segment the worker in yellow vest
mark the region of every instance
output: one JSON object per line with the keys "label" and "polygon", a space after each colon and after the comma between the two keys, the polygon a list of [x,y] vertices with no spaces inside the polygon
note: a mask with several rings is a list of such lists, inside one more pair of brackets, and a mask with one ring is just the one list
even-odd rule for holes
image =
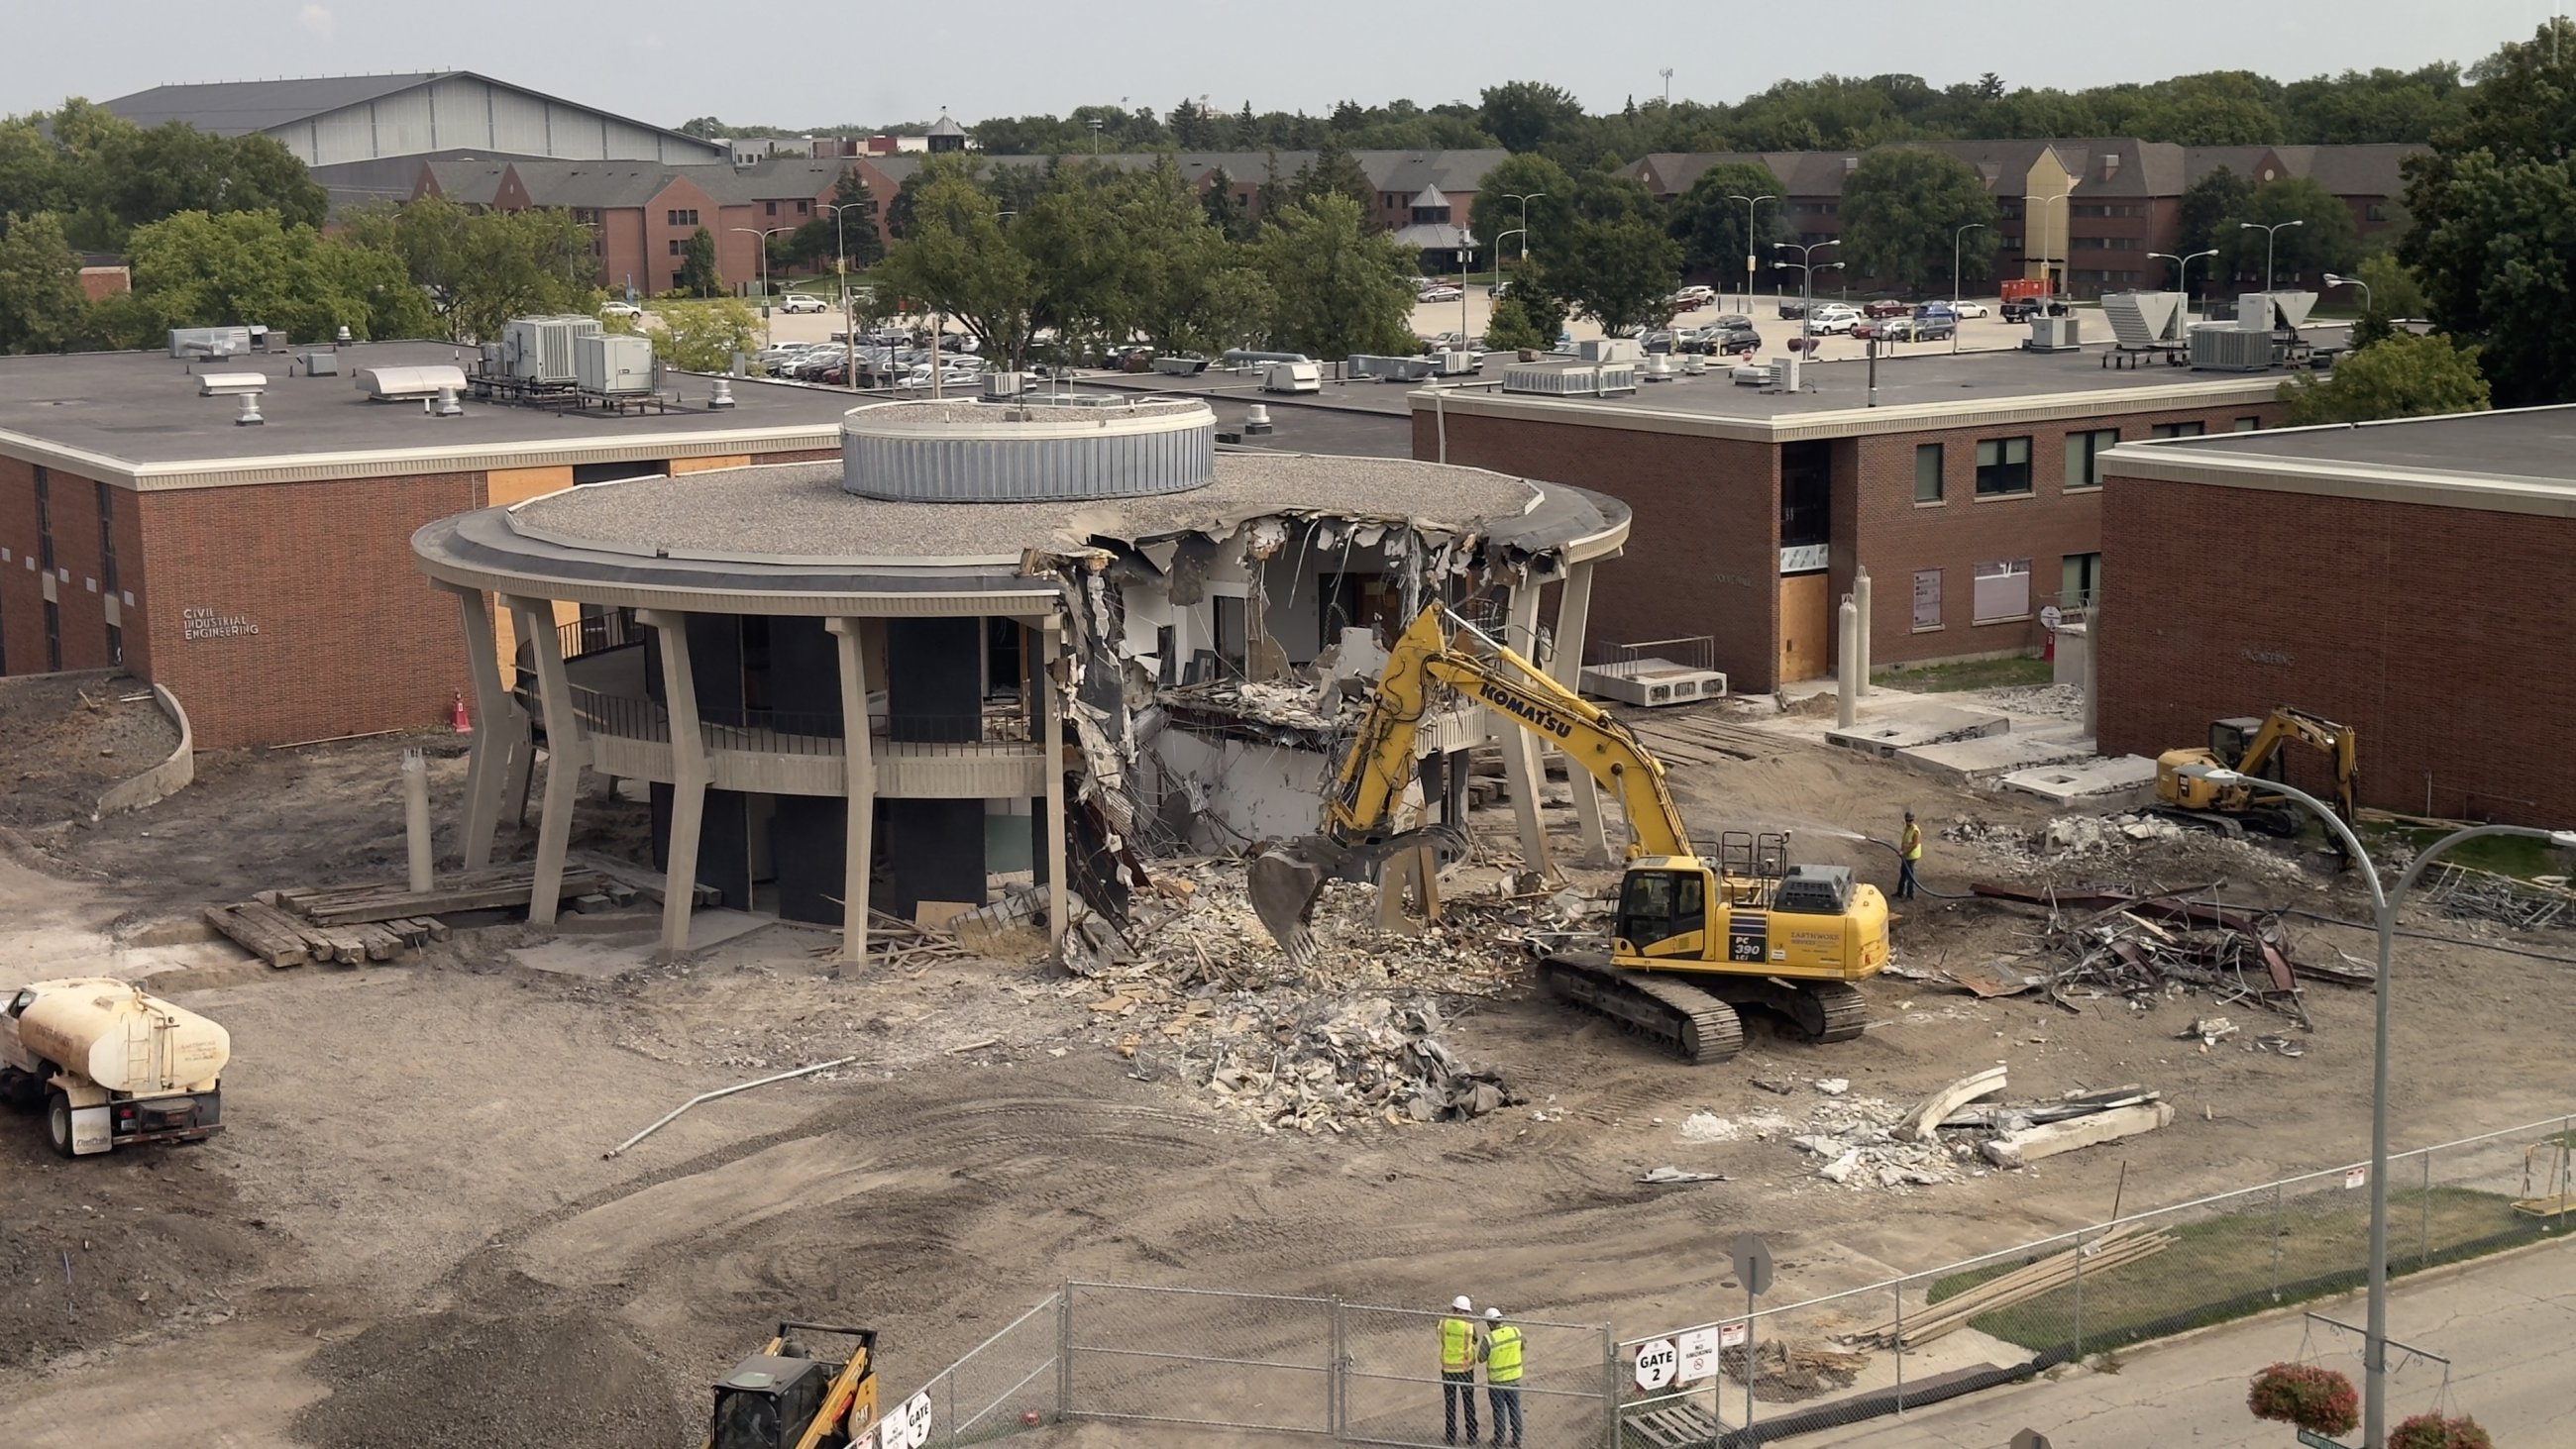
{"label": "worker in yellow vest", "polygon": [[1524,1367],[1522,1331],[1515,1325],[1505,1322],[1499,1308],[1490,1307],[1485,1311],[1484,1362],[1493,1426],[1492,1445],[1503,1447],[1508,1423],[1510,1449],[1521,1449],[1523,1435],[1520,1390]]}
{"label": "worker in yellow vest", "polygon": [[1911,810],[1905,812],[1899,844],[1900,876],[1895,894],[1898,899],[1913,899],[1917,890],[1917,872],[1923,856],[1923,840],[1921,831]]}
{"label": "worker in yellow vest", "polygon": [[1462,1294],[1453,1300],[1452,1314],[1439,1320],[1440,1366],[1444,1406],[1444,1443],[1457,1445],[1462,1403],[1467,1444],[1475,1444],[1478,1430],[1475,1388],[1475,1366],[1481,1352],[1470,1299]]}

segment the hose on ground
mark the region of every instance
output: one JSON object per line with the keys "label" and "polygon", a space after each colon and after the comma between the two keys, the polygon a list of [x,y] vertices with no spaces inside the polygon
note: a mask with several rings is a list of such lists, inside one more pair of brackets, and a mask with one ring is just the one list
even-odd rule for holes
{"label": "hose on ground", "polygon": [[[1918,875],[1916,887],[1919,894],[1945,900],[1959,900],[1970,899],[1973,893],[1947,893],[1936,890],[1922,883]],[[1902,861],[1902,853],[1898,846],[1890,842],[1866,836],[1857,836],[1864,842],[1885,849]]]}

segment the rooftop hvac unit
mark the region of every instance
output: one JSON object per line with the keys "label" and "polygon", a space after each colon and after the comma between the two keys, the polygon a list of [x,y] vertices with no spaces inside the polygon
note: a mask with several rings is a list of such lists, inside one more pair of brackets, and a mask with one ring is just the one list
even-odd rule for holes
{"label": "rooftop hvac unit", "polygon": [[2061,316],[2037,315],[2029,319],[2030,336],[2022,345],[2027,350],[2042,352],[2076,351],[2080,346],[2079,318],[2070,314]]}
{"label": "rooftop hvac unit", "polygon": [[2237,327],[2250,331],[2293,330],[2306,324],[2319,295],[2312,292],[2269,292],[2239,294]]}
{"label": "rooftop hvac unit", "polygon": [[307,376],[336,376],[339,372],[339,357],[337,353],[326,349],[312,349],[297,355]]}
{"label": "rooftop hvac unit", "polygon": [[1028,389],[1029,380],[1026,374],[1014,371],[997,371],[984,374],[981,379],[981,397],[987,400],[1007,400],[1016,398]]}
{"label": "rooftop hvac unit", "polygon": [[1801,388],[1802,358],[1800,354],[1792,353],[1770,359],[1768,384],[1773,389],[1789,392],[1798,392]]}
{"label": "rooftop hvac unit", "polygon": [[643,336],[605,333],[572,337],[575,382],[583,391],[607,395],[643,394],[652,391],[654,384],[652,342]]}
{"label": "rooftop hvac unit", "polygon": [[1346,358],[1346,375],[1353,378],[1373,378],[1389,381],[1419,381],[1434,376],[1434,362],[1426,356],[1404,356],[1353,354]]}
{"label": "rooftop hvac unit", "polygon": [[1576,344],[1576,354],[1581,361],[1592,363],[1630,361],[1639,356],[1639,345],[1636,339],[1606,337],[1582,340]]}
{"label": "rooftop hvac unit", "polygon": [[356,369],[354,376],[356,388],[375,401],[434,399],[443,388],[461,392],[468,386],[462,370],[451,364]]}
{"label": "rooftop hvac unit", "polygon": [[513,318],[504,325],[503,360],[507,375],[531,382],[560,384],[577,382],[573,338],[603,334],[597,318],[567,315]]}
{"label": "rooftop hvac unit", "polygon": [[1633,363],[1591,364],[1514,364],[1505,369],[1504,392],[1560,396],[1608,396],[1635,392],[1638,386],[1637,369]]}
{"label": "rooftop hvac unit", "polygon": [[1276,361],[1266,364],[1263,373],[1262,391],[1272,393],[1319,393],[1321,389],[1320,363],[1300,360],[1296,361]]}
{"label": "rooftop hvac unit", "polygon": [[1449,350],[1436,354],[1431,360],[1434,365],[1433,370],[1436,376],[1457,376],[1481,373],[1482,354],[1473,350]]}
{"label": "rooftop hvac unit", "polygon": [[2249,330],[2242,327],[2200,326],[2190,332],[2189,365],[2198,370],[2257,372],[2267,370],[2273,363],[2273,340],[2269,329]]}
{"label": "rooftop hvac unit", "polygon": [[194,360],[244,355],[251,350],[251,329],[245,326],[170,329],[168,336],[168,350],[171,358]]}
{"label": "rooftop hvac unit", "polygon": [[2175,322],[2180,314],[2182,298],[2180,293],[2159,291],[2114,293],[2104,295],[2100,303],[2117,345],[2124,349],[2147,350],[2171,345]]}
{"label": "rooftop hvac unit", "polygon": [[1198,357],[1159,355],[1151,359],[1151,367],[1155,372],[1172,376],[1191,377],[1204,373],[1208,366],[1208,359]]}
{"label": "rooftop hvac unit", "polygon": [[1852,887],[1852,872],[1848,866],[1791,865],[1775,892],[1774,909],[1785,912],[1840,915],[1847,909]]}
{"label": "rooftop hvac unit", "polygon": [[258,393],[265,390],[269,380],[264,373],[253,372],[199,374],[200,396],[229,396]]}

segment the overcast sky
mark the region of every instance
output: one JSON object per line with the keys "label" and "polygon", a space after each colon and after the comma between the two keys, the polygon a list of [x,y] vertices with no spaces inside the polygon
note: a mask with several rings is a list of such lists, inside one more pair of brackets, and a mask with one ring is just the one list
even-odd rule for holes
{"label": "overcast sky", "polygon": [[1940,87],[1995,70],[2010,84],[2076,87],[2220,68],[2251,68],[2285,80],[2353,68],[2476,60],[2563,7],[2555,0],[2273,0],[2246,6],[2034,7],[2021,0],[1809,0],[1751,5],[1700,0],[1489,0],[1447,7],[1365,0],[1168,0],[1158,5],[968,0],[727,6],[714,0],[619,0],[602,6],[546,0],[229,0],[220,4],[149,0],[66,6],[8,0],[0,59],[0,112],[52,107],[68,93],[104,100],[162,83],[463,68],[661,125],[708,113],[739,122],[802,126],[925,118],[946,107],[962,121],[1127,101],[1160,109],[1202,93],[1218,107],[1320,111],[1342,98],[1440,103],[1507,79],[1539,79],[1569,88],[1594,111],[1659,94],[1669,66],[1674,97],[1732,102],[1781,78],[1911,72]]}

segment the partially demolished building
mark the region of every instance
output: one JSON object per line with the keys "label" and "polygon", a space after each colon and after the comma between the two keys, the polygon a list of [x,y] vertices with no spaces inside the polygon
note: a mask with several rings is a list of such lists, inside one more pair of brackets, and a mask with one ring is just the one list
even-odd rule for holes
{"label": "partially demolished building", "polygon": [[[844,926],[845,953],[864,955],[866,905],[903,917],[982,905],[1024,878],[1056,935],[1083,905],[1116,919],[1158,854],[1228,850],[1314,828],[1327,761],[1398,629],[1435,598],[1480,619],[1571,684],[1580,661],[1593,569],[1626,543],[1626,508],[1578,489],[1441,464],[1219,450],[1212,411],[1201,401],[1073,395],[1048,400],[887,402],[849,413],[840,459],[598,483],[436,521],[413,538],[420,567],[458,601],[479,704],[462,848],[469,869],[487,862],[502,815],[526,809],[534,755],[552,759],[539,812],[537,920],[552,919],[582,770],[649,783],[655,864],[733,907]],[[1462,705],[1423,730],[1423,784],[1406,806],[1418,820],[1449,818],[1464,804],[1463,751],[1487,736],[1487,721]],[[1536,744],[1516,730],[1502,740],[1526,854],[1543,861]],[[666,891],[665,950],[685,949],[692,891]],[[1603,849],[1599,802],[1578,772],[1574,800],[1593,850]],[[513,620],[516,660],[495,649],[494,611]]]}

